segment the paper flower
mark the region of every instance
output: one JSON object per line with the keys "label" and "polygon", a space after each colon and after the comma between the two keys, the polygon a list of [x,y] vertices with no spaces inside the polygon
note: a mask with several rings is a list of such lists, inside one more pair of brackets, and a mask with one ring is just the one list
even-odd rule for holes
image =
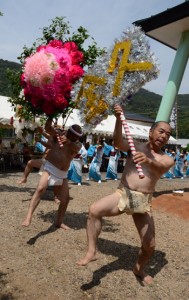
{"label": "paper flower", "polygon": [[50,115],[61,113],[69,106],[71,95],[72,85],[83,76],[84,72],[83,68],[79,65],[83,62],[83,53],[79,51],[77,45],[73,42],[69,42],[63,43],[57,40],[52,40],[49,44],[38,47],[36,52],[27,58],[26,58],[23,72],[21,76],[21,84],[24,90],[25,100],[31,103],[33,112],[40,115],[44,113],[49,116]]}
{"label": "paper flower", "polygon": [[35,121],[27,121],[23,119],[17,119],[19,118],[15,119],[13,123],[13,127],[15,128],[15,133],[18,138],[22,141],[25,142],[25,134],[32,133],[36,130],[37,127],[41,126],[41,123],[39,118],[36,118]]}

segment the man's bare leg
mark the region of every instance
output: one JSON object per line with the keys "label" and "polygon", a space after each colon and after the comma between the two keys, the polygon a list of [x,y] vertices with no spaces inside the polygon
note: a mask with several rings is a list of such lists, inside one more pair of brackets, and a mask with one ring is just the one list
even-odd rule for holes
{"label": "man's bare leg", "polygon": [[59,186],[54,186],[53,190],[54,192],[54,202],[59,205],[60,203],[60,199],[58,197],[59,190]]}
{"label": "man's bare leg", "polygon": [[97,259],[96,252],[96,245],[97,239],[101,231],[102,227],[102,218],[98,218],[94,217],[92,213],[90,211],[89,214],[87,222],[87,233],[88,249],[86,254],[85,257],[77,262],[78,265],[83,266],[87,265],[88,263],[93,261]]}
{"label": "man's bare leg", "polygon": [[67,209],[67,208],[69,201],[69,195],[68,180],[66,179],[64,179],[62,184],[61,186],[57,186],[55,190],[56,190],[56,194],[55,196],[59,201],[59,206],[57,214],[57,217],[55,222],[55,226],[62,229],[67,230],[71,228],[69,227],[62,222],[64,216]]}
{"label": "man's bare leg", "polygon": [[18,184],[26,183],[27,182],[27,178],[32,170],[32,168],[33,168],[31,164],[31,160],[29,161],[28,162],[24,170],[23,176],[22,177],[18,182]]}
{"label": "man's bare leg", "polygon": [[36,190],[30,202],[28,210],[26,217],[22,223],[22,226],[27,227],[30,225],[32,218],[34,212],[38,205],[39,204],[41,195],[44,193],[47,188],[48,178],[49,174],[45,171],[46,172],[43,172]]}
{"label": "man's bare leg", "polygon": [[77,262],[78,265],[83,266],[87,265],[88,263],[97,259],[96,254],[96,247],[97,239],[101,231],[102,227],[102,217],[107,216],[115,216],[119,214],[121,214],[120,213],[117,206],[120,196],[118,193],[113,193],[115,194],[110,195],[99,200],[91,205],[89,211],[89,215],[87,223],[87,231],[88,249],[86,254],[85,257]]}
{"label": "man's bare leg", "polygon": [[18,184],[26,183],[27,181],[27,179],[33,168],[33,167],[37,168],[41,169],[40,168],[42,164],[42,159],[31,159],[33,160],[29,160],[26,166],[22,177],[18,182]]}
{"label": "man's bare leg", "polygon": [[153,279],[150,275],[146,274],[144,270],[146,265],[148,262],[154,251],[155,247],[155,229],[153,217],[149,214],[148,213],[144,214],[134,214],[133,217],[135,224],[140,236],[142,245],[138,255],[138,258],[135,266],[133,270],[133,273],[142,281],[147,284],[149,284],[153,283]]}

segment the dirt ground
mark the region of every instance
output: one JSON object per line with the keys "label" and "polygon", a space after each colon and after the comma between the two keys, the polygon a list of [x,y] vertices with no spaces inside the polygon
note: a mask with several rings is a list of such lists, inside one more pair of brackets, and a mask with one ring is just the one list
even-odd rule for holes
{"label": "dirt ground", "polygon": [[[106,300],[144,300],[189,300],[189,294],[189,178],[172,180],[162,179],[158,183],[153,202],[154,217],[156,225],[156,250],[146,270],[154,279],[154,283],[149,286],[144,286],[135,278],[132,271],[140,245],[140,241],[131,217],[124,214],[113,218],[104,218],[103,229],[98,242],[98,260],[85,267],[80,267],[75,264],[85,253],[87,244],[85,231],[86,225],[88,206],[97,199],[114,191],[119,183],[115,181],[107,182],[103,181],[101,185],[94,182],[86,182],[84,173],[83,186],[78,186],[70,182],[70,190],[71,200],[65,218],[65,223],[70,226],[71,230],[65,231],[54,227],[53,223],[57,208],[53,200],[52,190],[48,190],[43,197],[41,202],[34,215],[30,228],[22,228],[20,224],[25,217],[29,202],[34,191],[39,177],[37,173],[31,173],[27,185],[20,186],[16,183],[22,173],[0,173],[0,206],[1,210],[0,227],[1,236],[0,245],[1,264],[0,269],[0,300],[7,300],[17,299],[22,300]],[[172,191],[176,189],[184,189],[184,196],[173,196]]]}

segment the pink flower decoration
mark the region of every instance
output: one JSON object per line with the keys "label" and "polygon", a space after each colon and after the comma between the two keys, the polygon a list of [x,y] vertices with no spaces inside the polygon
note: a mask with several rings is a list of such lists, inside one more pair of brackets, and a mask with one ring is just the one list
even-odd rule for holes
{"label": "pink flower decoration", "polygon": [[63,45],[62,41],[58,40],[53,40],[49,42],[49,46],[50,45],[55,48],[62,48],[63,46]]}
{"label": "pink flower decoration", "polygon": [[46,99],[46,101],[53,101],[53,99],[55,99],[57,93],[56,86],[53,84],[49,85],[46,85],[43,89],[42,94],[44,99]]}
{"label": "pink flower decoration", "polygon": [[55,104],[57,108],[62,109],[66,108],[68,105],[68,103],[66,99],[61,95],[57,95],[55,99]]}
{"label": "pink flower decoration", "polygon": [[70,55],[72,60],[72,64],[75,65],[81,63],[83,60],[83,53],[79,51],[74,51],[76,52],[71,52]]}
{"label": "pink flower decoration", "polygon": [[47,114],[47,115],[51,115],[54,114],[56,109],[54,105],[50,103],[46,104],[48,103],[43,103],[42,108],[43,112]]}
{"label": "pink flower decoration", "polygon": [[77,45],[73,42],[69,42],[63,43],[57,40],[53,40],[47,45],[42,45],[37,48],[36,52],[26,59],[24,67],[24,73],[20,76],[21,84],[24,88],[24,93],[26,100],[30,102],[35,109],[36,107],[37,113],[40,110],[48,115],[62,112],[65,108],[69,106],[70,95],[71,95],[72,84],[84,74],[84,71],[80,65],[83,60],[83,53],[79,51]]}
{"label": "pink flower decoration", "polygon": [[20,83],[22,87],[26,87],[25,77],[26,76],[22,73],[20,77]]}
{"label": "pink flower decoration", "polygon": [[69,78],[70,74],[70,72],[69,72],[65,69],[62,68],[58,70],[55,75],[54,80],[54,84],[60,86],[64,86],[68,84],[69,84],[70,80]]}
{"label": "pink flower decoration", "polygon": [[83,76],[84,72],[84,70],[78,65],[73,65],[72,67],[71,65],[70,72],[70,78],[72,83],[73,83],[81,77]]}
{"label": "pink flower decoration", "polygon": [[31,100],[31,102],[33,106],[33,107],[38,108],[40,107],[43,102],[38,99],[39,98],[33,97]]}
{"label": "pink flower decoration", "polygon": [[77,45],[73,42],[65,42],[63,46],[65,48],[70,52],[77,51],[78,49]]}

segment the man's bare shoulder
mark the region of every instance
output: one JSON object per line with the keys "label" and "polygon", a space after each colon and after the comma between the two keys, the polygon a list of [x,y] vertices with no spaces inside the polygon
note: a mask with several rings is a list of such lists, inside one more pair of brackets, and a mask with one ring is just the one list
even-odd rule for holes
{"label": "man's bare shoulder", "polygon": [[170,156],[163,152],[163,156],[165,160],[172,162],[174,165],[174,158]]}

